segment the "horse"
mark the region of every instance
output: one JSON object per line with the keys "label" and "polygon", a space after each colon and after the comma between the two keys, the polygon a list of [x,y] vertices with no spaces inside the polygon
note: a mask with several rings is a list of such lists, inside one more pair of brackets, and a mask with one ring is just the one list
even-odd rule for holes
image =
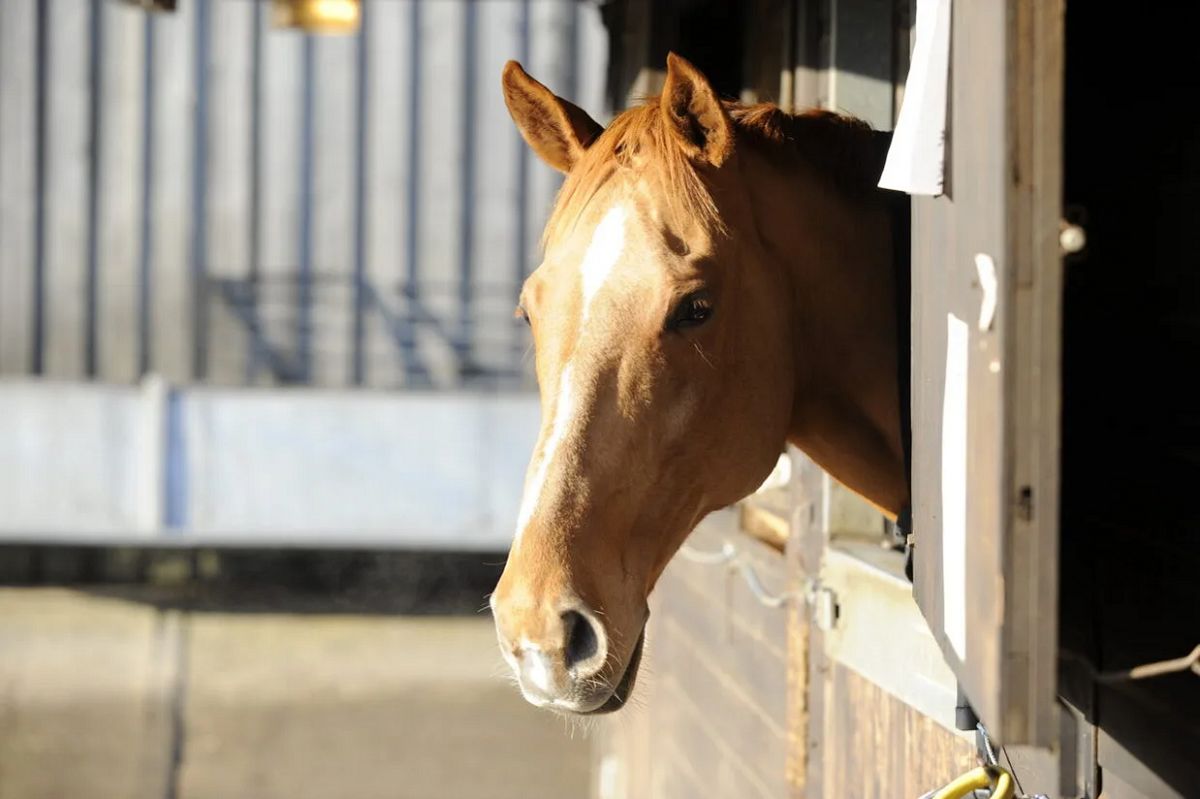
{"label": "horse", "polygon": [[566,176],[542,238],[544,259],[523,284],[516,313],[530,325],[542,413],[540,434],[527,472],[514,541],[490,601],[501,651],[528,702],[565,714],[604,714],[624,707],[633,691],[644,644],[650,592],[675,552],[703,517],[752,493],[763,482],[790,441],[838,480],[894,519],[909,499],[900,409],[892,219],[884,193],[875,187],[883,163],[875,134],[864,122],[818,110],[792,116],[770,104],[744,105],[721,99],[698,68],[672,52],[661,94],[617,115],[607,129],[508,61],[502,73],[503,98],[520,133],[536,155]]}

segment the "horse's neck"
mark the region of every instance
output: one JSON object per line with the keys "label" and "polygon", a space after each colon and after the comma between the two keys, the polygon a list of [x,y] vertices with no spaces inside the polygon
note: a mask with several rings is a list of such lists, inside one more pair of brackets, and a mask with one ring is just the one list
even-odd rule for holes
{"label": "horse's neck", "polygon": [[902,441],[898,390],[896,299],[892,230],[887,204],[873,191],[860,196],[834,192],[799,159],[790,164],[751,156],[748,166],[754,215],[764,244],[785,267],[792,292],[796,378],[790,440],[839,480],[893,516],[908,503],[908,488]]}

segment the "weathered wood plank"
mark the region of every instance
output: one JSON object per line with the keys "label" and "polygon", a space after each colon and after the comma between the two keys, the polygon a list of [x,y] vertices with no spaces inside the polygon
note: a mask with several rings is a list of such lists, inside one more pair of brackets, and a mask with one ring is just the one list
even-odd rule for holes
{"label": "weathered wood plank", "polygon": [[[505,1],[478,4],[479,47],[472,91],[476,109],[473,137],[475,169],[476,212],[471,273],[476,319],[510,320],[520,288],[517,276],[520,271],[532,269],[536,247],[527,251],[526,262],[518,265],[513,238],[524,234],[520,227],[518,176],[521,148],[526,146],[513,124],[502,124],[508,115],[499,86],[499,77],[505,61],[520,55],[521,2]],[[516,348],[515,339],[523,335],[522,326],[515,321],[509,327],[510,336],[498,337],[493,327],[477,323],[471,335],[471,346],[483,363],[503,363]],[[491,118],[500,122],[494,129],[483,123]],[[537,158],[529,152],[525,159]]]}
{"label": "weathered wood plank", "polygon": [[[659,754],[664,736],[656,735],[655,731],[665,729],[662,725],[660,702],[656,701],[659,667],[656,648],[648,646],[644,650],[642,672],[633,700],[612,723],[601,724],[597,731],[595,770],[596,774],[594,799],[617,799],[646,793],[663,761]],[[696,780],[694,772],[689,766],[686,777]]]}
{"label": "weathered wood plank", "polygon": [[[434,314],[448,321],[454,318],[460,271],[460,231],[463,199],[460,192],[462,160],[460,127],[463,118],[459,88],[463,82],[464,58],[459,45],[466,9],[464,0],[446,0],[438,3],[423,4],[421,18],[422,56],[420,82],[421,107],[418,128],[422,154],[418,176],[421,200],[418,228],[415,232],[418,250],[417,276],[423,301]],[[451,344],[425,327],[419,337],[420,349],[437,385],[455,381],[456,360]]]}
{"label": "weathered wood plank", "polygon": [[705,602],[704,598],[680,586],[671,586],[665,591],[659,606],[662,618],[651,617],[656,631],[665,628],[682,637],[698,651],[705,652],[725,682],[740,683],[762,712],[781,729],[786,728],[786,657],[762,646],[761,642],[740,633],[723,619],[724,611],[717,601]]}
{"label": "weathered wood plank", "polygon": [[807,606],[792,606],[788,610],[789,618],[788,649],[786,669],[787,689],[786,707],[787,711],[787,760],[785,770],[785,777],[790,797],[801,797],[806,784],[809,760],[808,711],[809,671],[808,667],[810,632],[810,623]]}
{"label": "weathered wood plank", "polygon": [[[983,723],[1006,742],[1049,745],[1055,735],[1053,677],[1057,520],[1052,499],[1043,507],[1021,498],[1023,488],[1057,491],[1057,346],[1043,342],[1058,335],[1059,271],[1054,235],[1061,197],[1057,160],[1060,156],[1061,5],[1030,3],[1017,13],[998,6],[967,6],[953,15],[952,73],[996,75],[985,89],[957,81],[949,104],[946,196],[913,200],[913,496],[917,600]],[[981,270],[994,271],[995,314],[984,320]],[[946,508],[961,502],[964,508],[957,523],[950,523]],[[964,431],[943,430],[944,419],[961,419]],[[964,340],[957,348],[951,330]]]}
{"label": "weathered wood plank", "polygon": [[[685,569],[678,569],[671,577],[679,581],[679,586],[668,599],[676,606],[674,610],[704,625],[706,638],[730,646],[736,643],[745,645],[743,649],[755,654],[747,655],[753,663],[765,658],[777,663],[785,658],[786,620],[778,621],[766,613],[758,614],[759,607],[750,606],[753,616],[734,603],[734,592],[750,590],[735,583],[743,578],[719,568],[700,566],[702,570],[685,575]],[[768,610],[776,610],[782,617],[783,611],[777,608]]]}
{"label": "weathered wood plank", "polygon": [[[688,586],[702,597],[719,596],[724,617],[732,627],[780,657],[784,656],[786,636],[786,614],[782,609],[767,607],[760,602],[740,575],[729,572],[727,567],[693,563],[678,557],[670,566]],[[690,545],[701,551],[717,551],[728,538],[751,563],[769,592],[786,591],[787,579],[783,556],[750,537],[731,530],[726,533],[717,532],[715,528],[705,526],[689,538]]]}
{"label": "weathered wood plank", "polygon": [[783,796],[783,762],[766,762],[762,759],[747,760],[723,741],[717,731],[724,721],[708,713],[702,697],[693,697],[676,681],[679,671],[673,671],[662,683],[672,683],[676,686],[662,704],[662,721],[666,726],[659,729],[670,729],[678,744],[692,759],[703,782],[714,787],[713,794],[717,796],[760,797],[765,798]]}
{"label": "weathered wood plank", "polygon": [[[214,0],[211,4],[212,30],[212,53],[208,61],[209,110],[208,131],[209,148],[207,162],[208,198],[207,231],[208,273],[210,277],[245,279],[251,271],[251,195],[253,73],[254,4],[235,0]],[[211,294],[208,299],[209,324],[208,337],[208,379],[223,384],[240,384],[245,377],[249,340],[245,326],[222,301]]]}
{"label": "weathered wood plank", "polygon": [[1052,746],[1058,739],[1058,662],[1059,593],[1061,404],[1062,394],[1063,264],[1058,235],[1063,201],[1064,0],[1045,2],[1028,1],[1017,4],[1015,63],[1018,71],[1015,105],[1017,147],[1011,237],[1015,267],[1009,323],[1014,338],[1011,370],[1015,377],[1009,387],[1010,431],[1005,464],[1014,495],[1000,499],[1019,505],[1024,487],[1031,489],[1029,513],[1011,513],[1003,559],[1006,580],[1004,637],[1005,693],[1018,696],[1022,706],[998,735],[1027,738],[1041,746]]}
{"label": "weathered wood plank", "polygon": [[91,11],[73,0],[53,0],[48,7],[48,34],[45,216],[46,220],[45,259],[45,373],[54,377],[77,378],[84,376],[87,306],[89,159],[91,140],[89,125],[90,78],[89,73]]}
{"label": "weathered wood plank", "polygon": [[[998,643],[994,620],[1002,619],[1001,597],[993,589],[1001,584],[988,575],[998,575],[1001,527],[1001,425],[1003,378],[1001,367],[989,375],[987,362],[1000,357],[997,336],[1005,335],[1006,306],[1002,299],[992,335],[976,330],[981,298],[974,258],[977,253],[987,253],[998,266],[1003,298],[1010,261],[1005,232],[1005,86],[1000,80],[986,91],[973,91],[957,83],[948,113],[947,196],[913,200],[912,258],[913,316],[913,504],[916,535],[915,595],[953,669],[962,661],[946,635],[947,596],[954,601],[948,618],[966,620],[965,628],[974,630],[965,657],[973,669],[960,675],[981,717],[990,723],[999,712]],[[952,74],[1004,75],[1004,9],[980,7],[953,14]],[[943,478],[962,474],[966,464],[943,464],[944,445],[970,454],[970,488],[965,497],[965,520],[954,527],[964,564],[944,569]],[[948,323],[968,337],[959,368],[966,370],[965,440],[959,449],[944,443],[943,425],[949,344]],[[969,591],[965,587],[967,573],[977,576]]]}
{"label": "weathered wood plank", "polygon": [[[606,767],[610,772],[610,792],[598,791],[598,799],[622,796],[668,797],[787,796],[789,750],[787,669],[783,640],[787,611],[754,605],[743,607],[730,594],[745,590],[738,575],[726,579],[723,569],[678,560],[670,565],[651,597],[651,616],[643,678],[633,704],[607,732],[599,747],[598,781],[603,789]],[[783,556],[747,538],[749,551],[769,581],[783,568]],[[698,549],[715,549],[729,531],[714,519],[697,531],[690,543]],[[763,634],[777,627],[780,639],[769,646]],[[733,516],[726,513],[724,521],[733,523]]]}
{"label": "weathered wood plank", "polygon": [[192,325],[193,315],[190,245],[193,228],[192,191],[195,15],[197,3],[185,3],[172,15],[153,15],[153,124],[154,130],[151,191],[150,322],[150,368],[170,380],[187,381],[192,375],[193,344]]}
{"label": "weathered wood plank", "polygon": [[[408,48],[395,46],[397,42],[407,42],[411,35],[411,0],[371,0],[364,9],[369,21],[367,43],[369,62],[367,141],[368,168],[366,178],[366,278],[391,308],[397,307],[398,289],[406,274],[405,243],[414,232],[407,229],[410,137],[415,122],[407,112],[412,90]],[[403,370],[389,329],[382,314],[372,308],[364,329],[365,370],[367,382],[374,386],[395,387],[403,382]]]}
{"label": "weathered wood plank", "polygon": [[349,36],[323,36],[314,38],[313,134],[315,145],[313,156],[312,234],[314,285],[312,379],[315,385],[346,385],[350,380],[351,369],[353,301],[352,280],[355,252],[355,168],[357,152],[356,99],[357,38]]}
{"label": "weathered wood plank", "polygon": [[973,740],[967,735],[957,736],[839,664],[832,664],[825,685],[825,732],[823,740],[823,796],[868,799],[919,796],[946,783],[976,765]]}
{"label": "weathered wood plank", "polygon": [[[575,95],[578,75],[568,49],[572,40],[573,15],[577,4],[569,3],[531,3],[531,23],[533,34],[530,63],[525,66],[530,73],[553,91],[566,96]],[[551,209],[562,177],[534,156],[528,162],[530,227],[526,234],[533,266],[540,262],[541,254],[538,247],[541,238],[543,222]]]}
{"label": "weathered wood plank", "polygon": [[[810,769],[810,667],[812,636],[811,612],[807,603],[791,603],[787,610],[787,703],[788,743],[786,773],[788,796],[797,799],[804,795]],[[792,451],[794,474],[790,487],[792,511],[790,515],[791,533],[785,547],[785,565],[788,589],[797,593],[804,592],[807,581],[811,576],[805,568],[803,554],[805,546],[819,536],[813,523],[818,516],[814,511],[818,498],[812,496],[811,489],[814,465]]]}
{"label": "weathered wood plank", "polygon": [[11,0],[0,5],[0,116],[0,243],[0,344],[0,373],[24,373],[30,368],[33,331],[33,291],[35,247],[36,163],[36,33],[38,0]]}
{"label": "weathered wood plank", "polygon": [[[274,30],[268,27],[263,30],[260,146],[261,156],[259,180],[261,194],[259,251],[257,257],[264,286],[259,296],[258,309],[266,338],[284,355],[294,356],[296,351],[296,287],[292,280],[298,272],[300,245],[299,210],[300,176],[300,143],[302,72],[302,33]],[[255,382],[270,383],[272,378],[264,363],[259,362]]]}
{"label": "weathered wood plank", "polygon": [[[736,752],[748,763],[778,760],[776,771],[782,774],[786,753],[785,680],[770,680],[779,683],[775,691],[764,685],[761,676],[728,669],[722,661],[721,653],[709,651],[686,633],[684,626],[667,619],[656,628],[655,644],[669,654],[668,662],[675,664],[690,663],[687,668],[677,668],[676,683],[715,719],[721,719],[716,733],[731,750]],[[776,669],[783,676],[783,664]]]}
{"label": "weathered wood plank", "polygon": [[672,740],[668,739],[664,741],[651,774],[649,795],[655,799],[703,799],[710,797],[717,799],[716,786],[704,783],[695,773],[691,754],[683,750]]}
{"label": "weathered wood plank", "polygon": [[102,69],[101,124],[98,173],[97,244],[97,350],[98,376],[106,381],[129,382],[138,376],[139,257],[142,219],[141,209],[143,81],[145,13],[130,5],[102,3],[104,42]]}

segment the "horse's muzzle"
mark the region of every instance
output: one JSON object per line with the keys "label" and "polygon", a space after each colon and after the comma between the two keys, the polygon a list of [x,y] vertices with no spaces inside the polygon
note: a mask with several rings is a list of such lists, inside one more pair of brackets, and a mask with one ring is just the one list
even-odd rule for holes
{"label": "horse's muzzle", "polygon": [[513,604],[493,594],[492,604],[501,652],[515,674],[524,699],[537,706],[572,714],[610,713],[624,706],[632,692],[640,664],[644,640],[644,620],[633,650],[626,659],[618,660],[619,653],[611,652],[609,634],[599,614],[578,599],[572,598],[557,606],[557,610],[534,604]]}
{"label": "horse's muzzle", "polygon": [[607,701],[599,707],[584,714],[586,715],[600,715],[614,712],[625,706],[634,689],[644,648],[645,633],[643,629],[623,675],[620,681]]}

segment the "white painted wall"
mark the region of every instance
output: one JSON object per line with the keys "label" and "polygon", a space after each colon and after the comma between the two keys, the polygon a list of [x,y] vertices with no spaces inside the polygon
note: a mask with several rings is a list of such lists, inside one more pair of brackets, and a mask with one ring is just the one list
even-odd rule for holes
{"label": "white painted wall", "polygon": [[0,540],[130,542],[164,544],[364,546],[499,551],[508,548],[517,514],[525,466],[536,437],[539,413],[536,397],[527,394],[423,393],[288,389],[168,389],[152,381],[141,388],[77,383],[0,380],[0,518]]}

